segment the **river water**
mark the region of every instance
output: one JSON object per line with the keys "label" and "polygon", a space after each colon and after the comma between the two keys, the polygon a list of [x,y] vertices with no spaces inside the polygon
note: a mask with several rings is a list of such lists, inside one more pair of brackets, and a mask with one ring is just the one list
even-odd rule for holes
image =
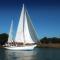
{"label": "river water", "polygon": [[0,60],[60,60],[60,48],[36,48],[32,51],[14,51],[2,49],[0,47]]}

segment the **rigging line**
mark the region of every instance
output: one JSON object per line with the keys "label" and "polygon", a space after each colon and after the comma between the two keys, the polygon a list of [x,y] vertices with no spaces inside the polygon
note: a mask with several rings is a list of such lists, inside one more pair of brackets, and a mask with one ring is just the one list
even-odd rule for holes
{"label": "rigging line", "polygon": [[[25,18],[25,8],[24,8],[23,19],[23,34],[24,40],[24,44],[25,46],[25,41],[24,30]],[[22,6],[24,7],[24,5]]]}

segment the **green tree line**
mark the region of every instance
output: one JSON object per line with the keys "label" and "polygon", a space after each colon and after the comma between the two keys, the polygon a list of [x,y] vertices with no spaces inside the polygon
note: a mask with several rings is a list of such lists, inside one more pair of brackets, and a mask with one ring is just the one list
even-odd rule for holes
{"label": "green tree line", "polygon": [[49,38],[45,37],[39,40],[41,41],[39,42],[44,43],[60,43],[60,38],[55,37]]}

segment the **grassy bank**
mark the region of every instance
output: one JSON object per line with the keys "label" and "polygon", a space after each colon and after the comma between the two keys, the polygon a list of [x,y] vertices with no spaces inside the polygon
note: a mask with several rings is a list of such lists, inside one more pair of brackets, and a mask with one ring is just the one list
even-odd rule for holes
{"label": "grassy bank", "polygon": [[42,48],[40,47],[45,48],[60,48],[60,43],[47,43],[49,44],[43,43],[37,44],[37,47],[39,47]]}

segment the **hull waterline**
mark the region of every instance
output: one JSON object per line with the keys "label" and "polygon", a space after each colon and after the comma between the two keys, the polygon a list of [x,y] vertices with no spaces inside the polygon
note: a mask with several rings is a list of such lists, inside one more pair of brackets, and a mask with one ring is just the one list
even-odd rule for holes
{"label": "hull waterline", "polygon": [[37,45],[33,45],[29,46],[23,46],[19,47],[15,46],[4,47],[5,49],[12,50],[33,50],[36,46]]}

